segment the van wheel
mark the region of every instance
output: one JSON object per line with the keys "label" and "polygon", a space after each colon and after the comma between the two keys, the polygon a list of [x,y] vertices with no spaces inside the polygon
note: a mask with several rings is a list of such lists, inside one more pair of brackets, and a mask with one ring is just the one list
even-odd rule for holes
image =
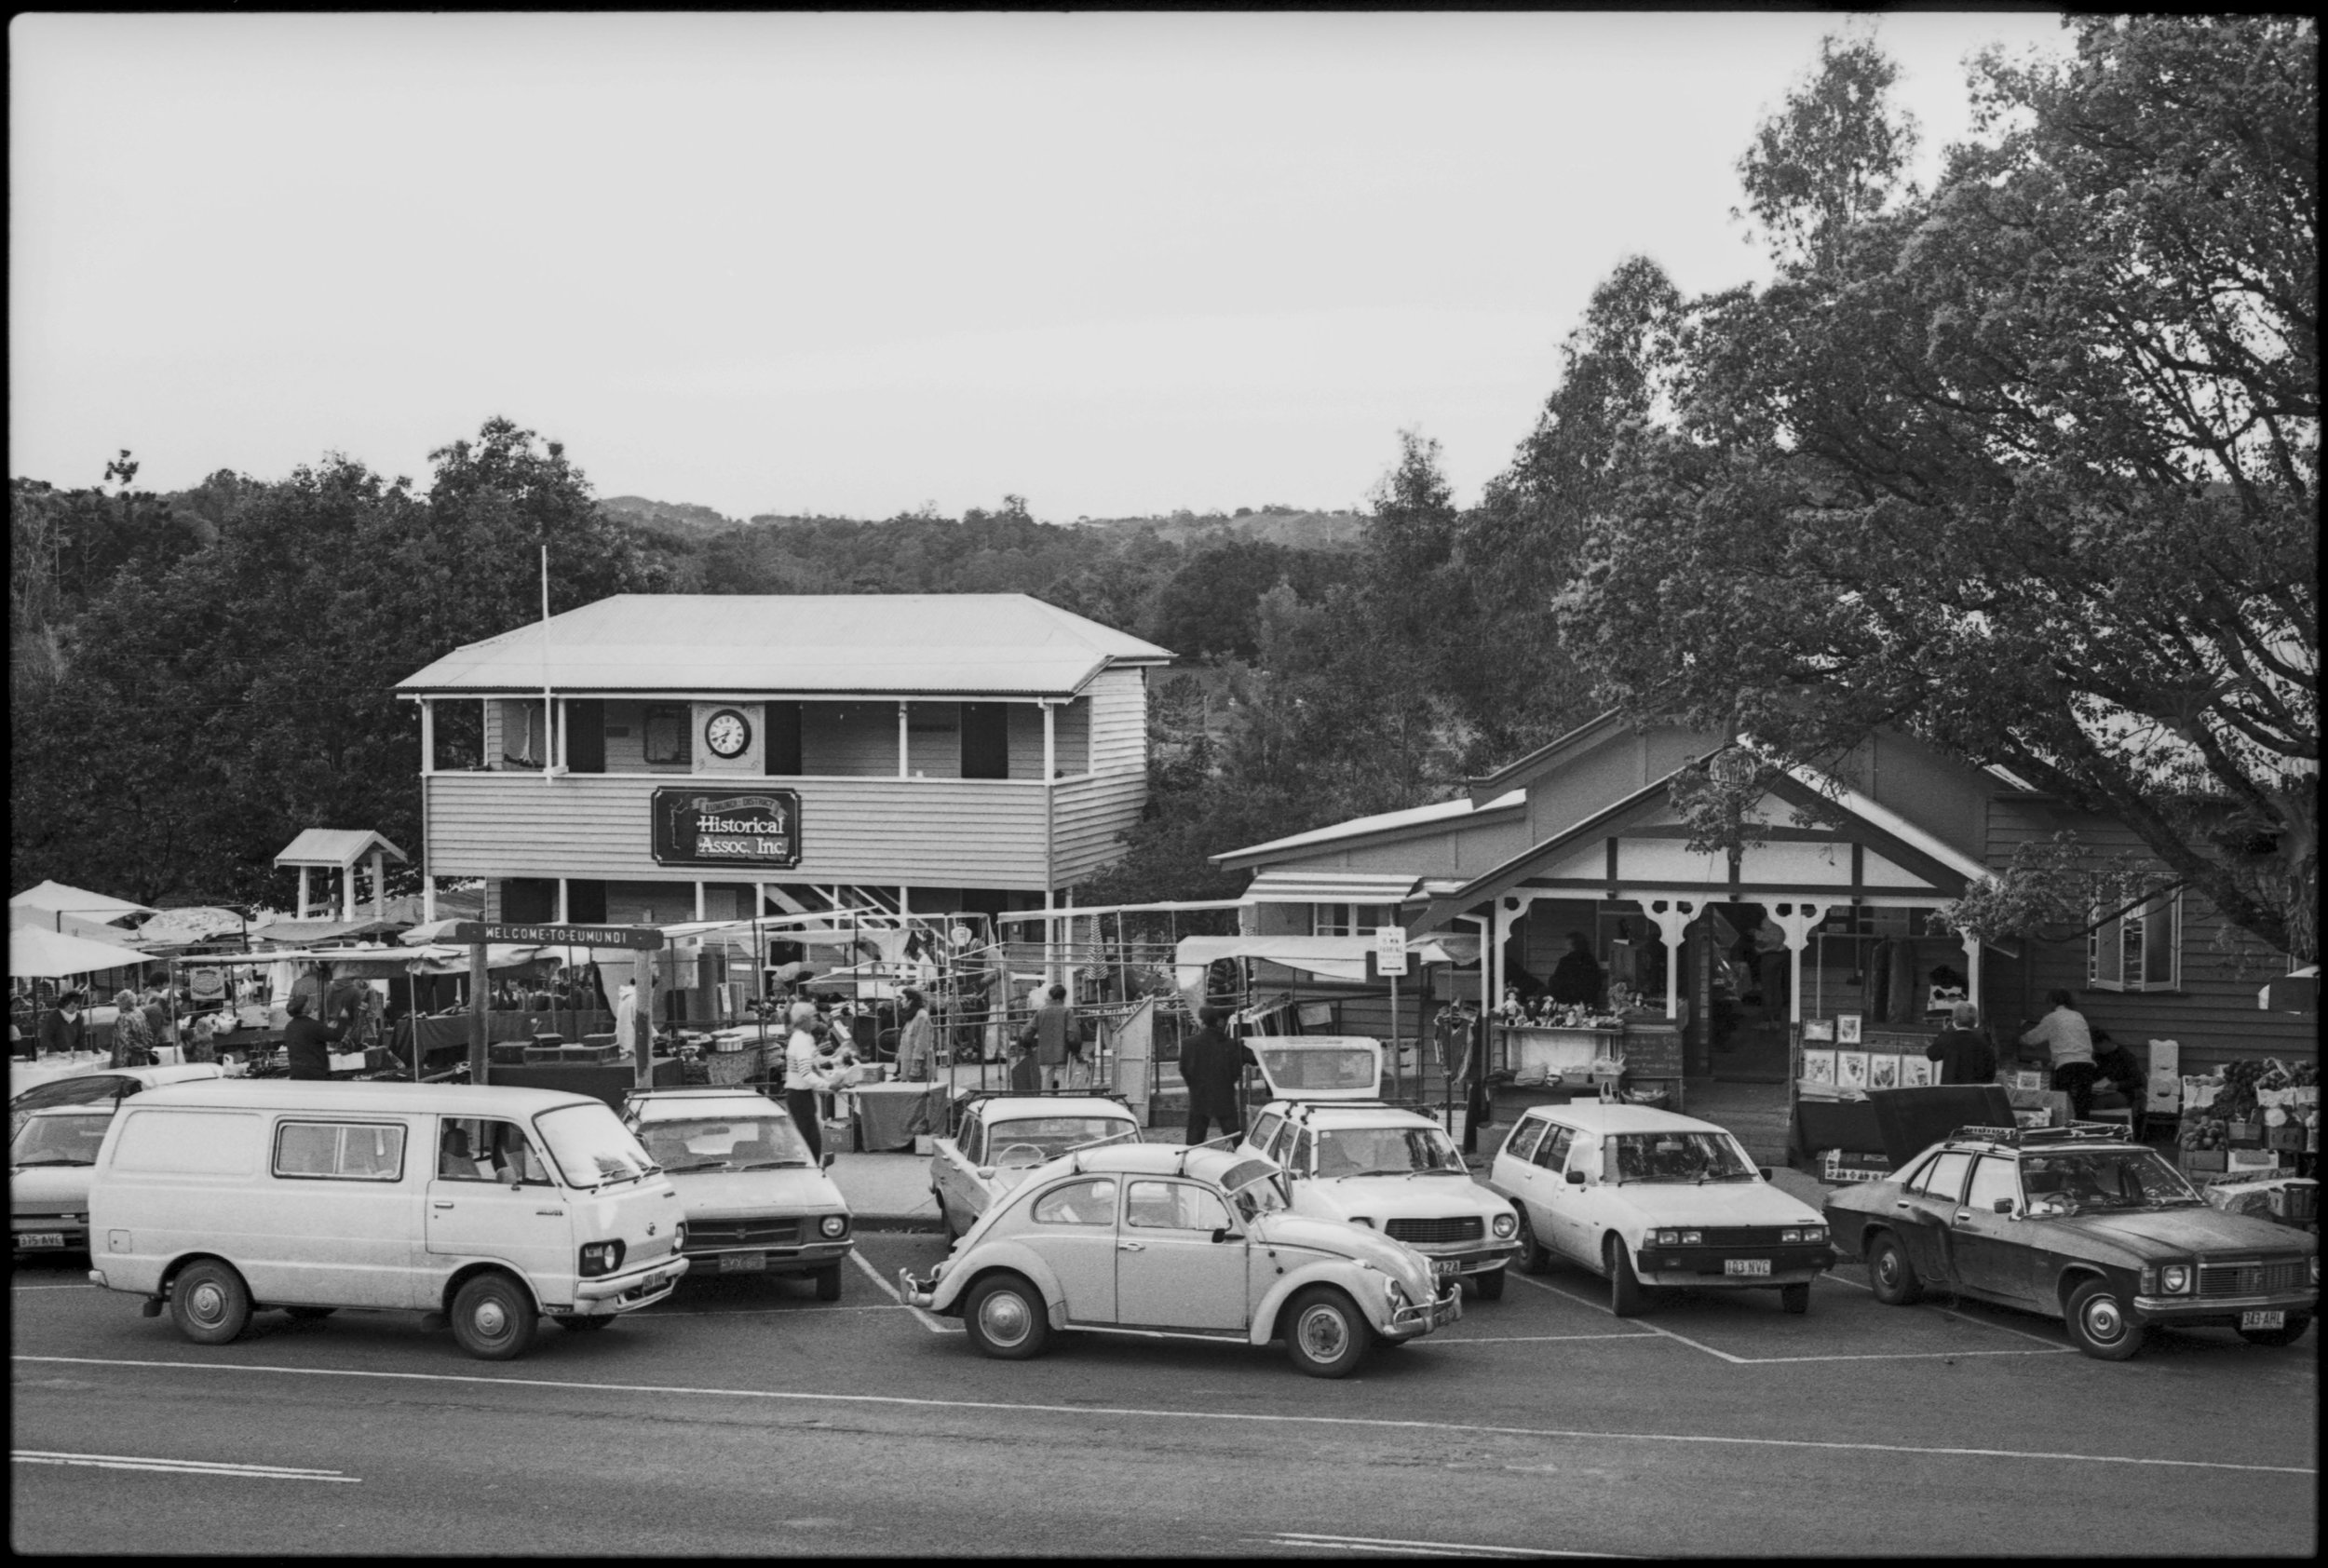
{"label": "van wheel", "polygon": [[1355,1371],[1374,1340],[1374,1330],[1347,1295],[1338,1290],[1320,1286],[1303,1291],[1289,1304],[1284,1320],[1289,1357],[1300,1371],[1315,1377],[1340,1378]]}
{"label": "van wheel", "polygon": [[1621,1237],[1611,1234],[1604,1244],[1604,1255],[1610,1290],[1609,1304],[1612,1314],[1619,1318],[1638,1316],[1643,1309],[1644,1292],[1631,1262],[1630,1253]]}
{"label": "van wheel", "polygon": [[175,1326],[187,1340],[205,1345],[223,1345],[233,1342],[246,1331],[252,1309],[247,1287],[235,1268],[216,1259],[197,1259],[180,1271],[171,1284],[170,1309]]}
{"label": "van wheel", "polygon": [[1026,1359],[1042,1353],[1050,1332],[1040,1291],[1017,1275],[997,1275],[980,1281],[968,1293],[963,1315],[967,1334],[979,1353],[1000,1359]]}
{"label": "van wheel", "polygon": [[453,1331],[461,1347],[474,1358],[492,1360],[514,1359],[531,1346],[538,1329],[538,1315],[530,1295],[509,1277],[496,1273],[479,1276],[465,1283],[455,1296],[451,1316]]}
{"label": "van wheel", "polygon": [[616,1319],[612,1316],[565,1316],[554,1319],[562,1330],[579,1332],[602,1331],[611,1326]]}
{"label": "van wheel", "polygon": [[284,1309],[293,1321],[319,1321],[332,1316],[337,1309],[332,1307],[312,1306],[291,1306]]}
{"label": "van wheel", "polygon": [[813,1271],[811,1277],[814,1281],[817,1300],[827,1303],[840,1301],[842,1294],[842,1266],[836,1263]]}

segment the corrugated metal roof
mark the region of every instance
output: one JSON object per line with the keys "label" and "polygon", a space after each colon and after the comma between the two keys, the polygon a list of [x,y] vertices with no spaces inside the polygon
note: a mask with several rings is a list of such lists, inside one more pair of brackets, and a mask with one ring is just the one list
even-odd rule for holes
{"label": "corrugated metal roof", "polygon": [[1526,791],[1513,790],[1482,804],[1461,799],[1360,818],[1209,857],[1216,864],[1248,857],[1290,850],[1373,833],[1383,832],[1519,807],[1526,803]]}
{"label": "corrugated metal roof", "polygon": [[[1171,652],[1020,593],[866,595],[620,595],[552,617],[547,681],[560,692],[728,692],[787,695],[899,693],[1070,696],[1108,664],[1169,662]],[[543,626],[534,623],[453,651],[398,683],[402,692],[538,691],[544,683]]]}
{"label": "corrugated metal roof", "polygon": [[313,828],[305,830],[274,859],[277,866],[344,867],[376,851],[402,862],[409,858],[403,851],[376,831],[364,830],[331,830]]}
{"label": "corrugated metal roof", "polygon": [[1418,878],[1414,873],[1327,872],[1281,869],[1262,872],[1253,879],[1245,895],[1246,902],[1353,902],[1368,904],[1397,904],[1413,894]]}

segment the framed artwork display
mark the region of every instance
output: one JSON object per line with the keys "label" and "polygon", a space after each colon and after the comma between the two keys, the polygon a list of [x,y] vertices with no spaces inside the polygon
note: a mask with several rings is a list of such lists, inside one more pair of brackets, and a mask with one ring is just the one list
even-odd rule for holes
{"label": "framed artwork display", "polygon": [[1803,1078],[1805,1082],[1827,1085],[1834,1085],[1837,1068],[1835,1049],[1806,1049],[1803,1055]]}
{"label": "framed artwork display", "polygon": [[1863,1089],[1868,1087],[1869,1057],[1864,1050],[1842,1050],[1837,1053],[1837,1073],[1836,1081],[1839,1087]]}
{"label": "framed artwork display", "polygon": [[1841,1013],[1835,1017],[1836,1039],[1840,1045],[1859,1045],[1861,1041],[1861,1015],[1855,1013]]}
{"label": "framed artwork display", "polygon": [[1803,1037],[1806,1042],[1834,1042],[1836,1037],[1835,1023],[1831,1020],[1807,1020],[1803,1024]]}
{"label": "framed artwork display", "polygon": [[1938,1063],[1920,1056],[1903,1056],[1900,1059],[1901,1087],[1929,1087],[1937,1084]]}
{"label": "framed artwork display", "polygon": [[1867,1087],[1872,1089],[1900,1088],[1900,1071],[1901,1060],[1897,1055],[1888,1052],[1872,1053],[1869,1059]]}

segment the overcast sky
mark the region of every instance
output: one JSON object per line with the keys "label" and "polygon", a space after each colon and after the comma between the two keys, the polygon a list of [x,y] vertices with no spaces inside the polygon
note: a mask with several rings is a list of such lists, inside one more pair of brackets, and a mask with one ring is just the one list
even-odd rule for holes
{"label": "overcast sky", "polygon": [[[1018,492],[1047,520],[1252,505],[1357,506],[1414,426],[1441,440],[1461,500],[1507,462],[1553,383],[1555,351],[1598,281],[1627,252],[1649,254],[1692,292],[1766,275],[1737,222],[1736,158],[1842,15],[1593,15],[80,16],[17,18],[11,38],[11,471],[71,487],[96,483],[116,448],[134,449],[141,487],[179,488],[222,466],[269,479],[333,450],[426,482],[427,453],[499,412],[563,441],[600,492],[756,511],[885,516],[931,501],[949,515]],[[1962,60],[1985,43],[2066,50],[2050,12],[1891,15],[1876,28],[1926,134],[1925,170],[1967,125]]]}

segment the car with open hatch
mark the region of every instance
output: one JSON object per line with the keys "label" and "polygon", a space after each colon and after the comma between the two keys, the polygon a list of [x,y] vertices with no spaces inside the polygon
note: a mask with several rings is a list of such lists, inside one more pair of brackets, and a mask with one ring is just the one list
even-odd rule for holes
{"label": "car with open hatch", "polygon": [[813,1155],[787,1110],[764,1095],[742,1088],[694,1088],[636,1090],[624,1101],[623,1120],[681,1195],[686,1226],[684,1254],[695,1264],[696,1277],[738,1275],[807,1277],[821,1301],[836,1301],[842,1294],[842,1270],[854,1245],[849,1207],[827,1173],[833,1156]]}
{"label": "car with open hatch", "polygon": [[566,1330],[603,1329],[617,1317],[665,1299],[689,1266],[679,1192],[605,1102],[581,1095],[522,1088],[229,1078],[147,1090],[121,1105],[102,1141],[90,1184],[91,1283],[142,1297],[147,1317],[169,1313],[181,1334],[198,1345],[223,1345],[242,1336],[254,1313],[277,1309],[318,1320],[343,1309],[416,1312],[480,1359],[508,1359],[529,1349],[545,1317]]}
{"label": "car with open hatch", "polygon": [[1249,1156],[1269,1159],[1286,1172],[1294,1213],[1377,1230],[1429,1256],[1441,1278],[1462,1279],[1484,1301],[1501,1298],[1507,1264],[1519,1249],[1516,1217],[1509,1203],[1473,1181],[1461,1153],[1436,1119],[1413,1108],[1385,1103],[1380,1096],[1383,1047],[1370,1036],[1250,1037],[1247,1041],[1271,1095],[1238,1147]]}
{"label": "car with open hatch", "polygon": [[1459,1288],[1437,1289],[1428,1258],[1380,1233],[1293,1214],[1283,1175],[1268,1161],[1213,1148],[1119,1142],[1074,1153],[1035,1169],[994,1205],[926,1277],[900,1269],[900,1292],[909,1305],[961,1318],[972,1347],[990,1357],[1019,1360],[1041,1353],[1060,1331],[1083,1331],[1153,1338],[1266,1345],[1281,1339],[1293,1364],[1312,1376],[1342,1377],[1356,1370],[1374,1344],[1408,1342],[1461,1318]]}
{"label": "car with open hatch", "polygon": [[930,1190],[949,1241],[966,1232],[997,1199],[1016,1186],[1033,1169],[1076,1149],[1142,1141],[1140,1120],[1121,1098],[1102,1094],[1008,1093],[972,1091],[956,1102],[954,1132],[935,1140],[929,1170]]}
{"label": "car with open hatch", "polygon": [[1807,1313],[1812,1282],[1837,1261],[1824,1221],[1812,1208],[1774,1185],[1726,1129],[1666,1110],[1592,1101],[1530,1107],[1492,1161],[1489,1183],[1519,1216],[1522,1269],[1536,1273],[1557,1256],[1606,1277],[1610,1311],[1623,1318],[1642,1313],[1651,1286],[1727,1291],[1776,1289],[1786,1313]]}
{"label": "car with open hatch", "polygon": [[227,1076],[226,1069],[218,1063],[186,1063],[137,1067],[111,1067],[92,1064],[88,1069],[49,1077],[12,1095],[9,1107],[11,1138],[20,1130],[26,1116],[38,1110],[64,1106],[112,1108],[129,1097],[150,1088]]}
{"label": "car with open hatch", "polygon": [[1825,1202],[1827,1219],[1841,1250],[1866,1262],[1875,1296],[1886,1304],[1908,1304],[1930,1289],[2063,1318],[2072,1344],[2091,1358],[2123,1360],[2139,1351],[2148,1327],[2226,1327],[2259,1345],[2288,1345],[2304,1335],[2318,1309],[2321,1262],[2317,1237],[2256,1216],[2223,1212],[2211,1206],[2159,1152],[2105,1125],[2075,1125],[2064,1129],[1966,1127],[1915,1156],[1889,1177],[1837,1191]]}

